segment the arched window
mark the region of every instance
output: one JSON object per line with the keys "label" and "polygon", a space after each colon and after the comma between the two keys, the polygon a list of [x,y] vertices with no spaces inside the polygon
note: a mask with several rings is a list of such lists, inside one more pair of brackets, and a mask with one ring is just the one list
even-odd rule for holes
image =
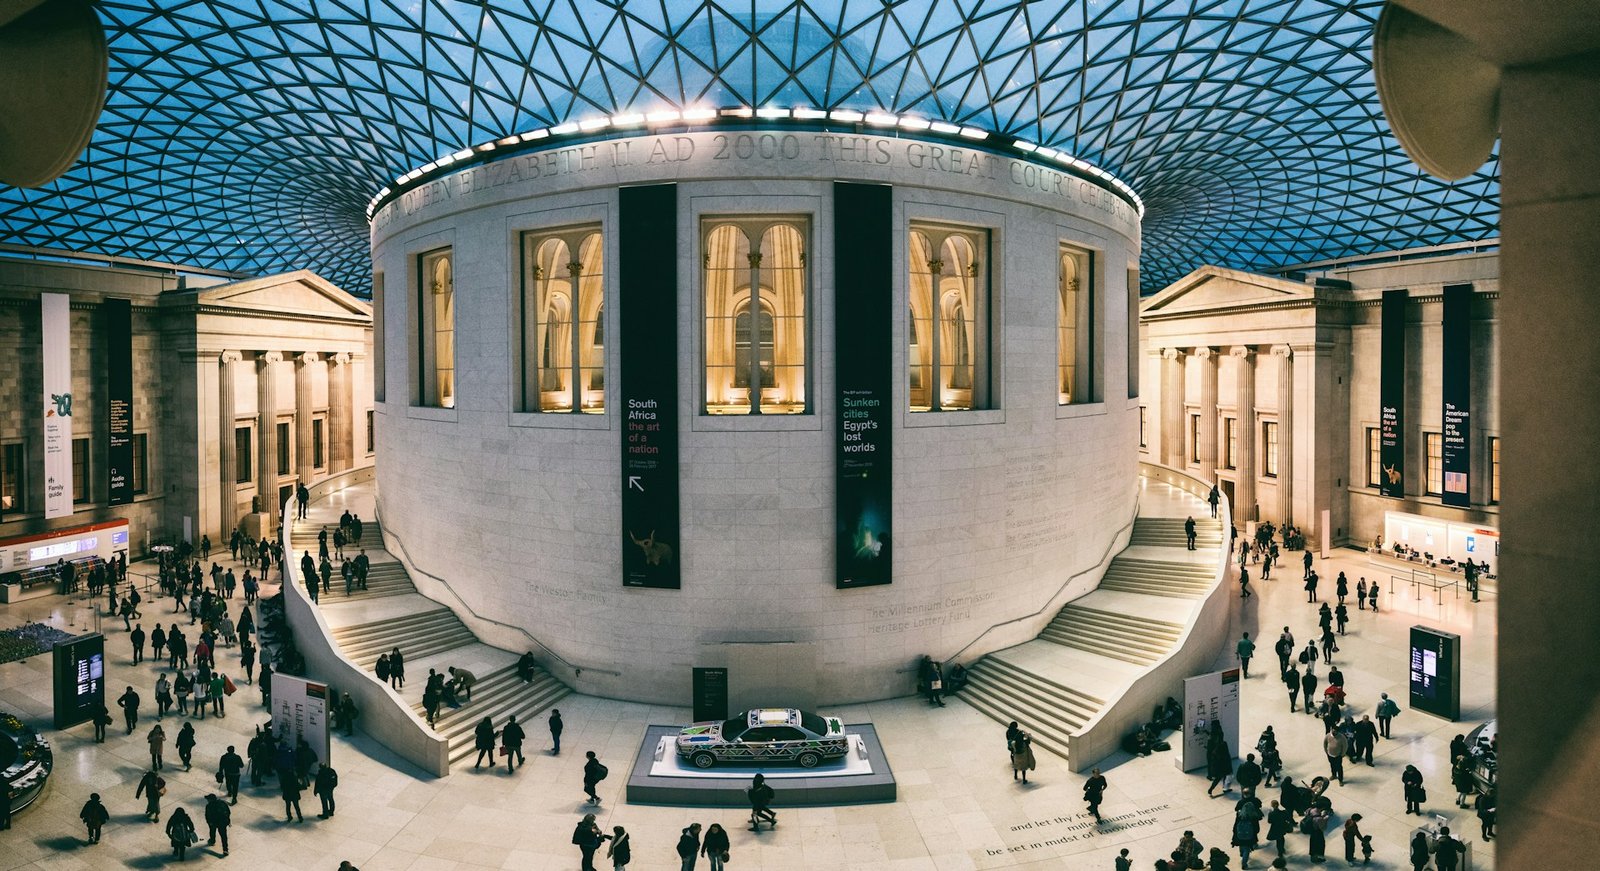
{"label": "arched window", "polygon": [[910,406],[913,411],[965,410],[990,407],[988,331],[989,300],[984,259],[988,249],[988,235],[985,231],[929,225],[914,225],[908,239],[910,315],[907,358]]}
{"label": "arched window", "polygon": [[603,328],[601,318],[604,310],[603,237],[598,227],[590,225],[524,234],[524,264],[523,291],[519,313],[519,411],[600,413],[605,409]]}
{"label": "arched window", "polygon": [[1093,392],[1094,332],[1092,328],[1093,306],[1092,284],[1090,272],[1091,258],[1089,253],[1062,245],[1059,251],[1058,296],[1058,403],[1063,405],[1096,401]]}
{"label": "arched window", "polygon": [[704,298],[705,413],[713,414],[806,413],[807,364],[805,223],[804,219],[751,217],[708,220],[703,230]]}
{"label": "arched window", "polygon": [[419,270],[422,285],[419,303],[421,316],[420,345],[422,351],[419,369],[420,380],[419,405],[453,408],[455,404],[454,371],[454,293],[451,249],[446,248],[421,255]]}

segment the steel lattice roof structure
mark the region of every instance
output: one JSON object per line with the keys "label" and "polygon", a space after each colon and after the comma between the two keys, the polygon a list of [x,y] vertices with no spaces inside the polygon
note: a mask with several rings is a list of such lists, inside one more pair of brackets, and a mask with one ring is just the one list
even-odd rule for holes
{"label": "steel lattice roof structure", "polygon": [[102,0],[112,57],[108,101],[89,149],[65,176],[41,190],[0,187],[0,241],[258,274],[308,267],[358,293],[370,285],[365,209],[373,194],[410,169],[472,144],[597,115],[699,106],[795,106],[903,113],[979,127],[1067,151],[1126,179],[1145,201],[1143,285],[1155,290],[1202,263],[1249,269],[1498,236],[1498,155],[1468,179],[1449,184],[1430,178],[1408,160],[1382,116],[1371,70],[1371,32],[1381,4],[1370,0],[789,0],[396,0]]}

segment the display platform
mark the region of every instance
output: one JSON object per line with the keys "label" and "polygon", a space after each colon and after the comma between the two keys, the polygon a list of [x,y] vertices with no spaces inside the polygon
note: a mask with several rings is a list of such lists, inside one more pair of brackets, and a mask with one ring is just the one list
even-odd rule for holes
{"label": "display platform", "polygon": [[634,803],[698,807],[748,807],[745,791],[756,773],[763,774],[777,793],[774,809],[801,806],[825,806],[895,801],[898,790],[886,756],[872,724],[846,724],[852,739],[852,750],[845,758],[807,769],[792,765],[720,765],[708,770],[696,769],[678,759],[673,744],[682,726],[648,725],[627,785],[626,799]]}

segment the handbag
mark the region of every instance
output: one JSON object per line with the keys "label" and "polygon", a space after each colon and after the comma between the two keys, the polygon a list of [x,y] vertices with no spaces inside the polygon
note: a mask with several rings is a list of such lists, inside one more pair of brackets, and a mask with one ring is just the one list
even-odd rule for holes
{"label": "handbag", "polygon": [[1427,801],[1427,794],[1425,788],[1419,786],[1416,791],[1417,795],[1417,800],[1419,803]]}
{"label": "handbag", "polygon": [[500,756],[510,756],[510,748],[503,744],[500,748]]}
{"label": "handbag", "polygon": [[236,686],[229,677],[224,676],[224,694],[230,696],[234,694],[237,690]]}
{"label": "handbag", "polygon": [[931,690],[936,691],[942,690],[942,680],[934,679],[936,680],[931,681]]}
{"label": "handbag", "polygon": [[725,864],[729,861],[730,856],[727,851],[723,851],[720,855],[720,861]]}

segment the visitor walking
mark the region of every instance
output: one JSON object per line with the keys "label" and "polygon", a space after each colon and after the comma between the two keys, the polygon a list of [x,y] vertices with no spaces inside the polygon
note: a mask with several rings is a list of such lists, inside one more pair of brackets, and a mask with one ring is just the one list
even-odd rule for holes
{"label": "visitor walking", "polygon": [[1036,759],[1031,748],[1031,736],[1024,732],[1013,743],[1011,758],[1014,782],[1019,776],[1023,785],[1028,783],[1028,771],[1036,769]]}
{"label": "visitor walking", "polygon": [[1104,793],[1108,785],[1106,779],[1098,768],[1093,768],[1090,776],[1085,783],[1083,797],[1087,804],[1089,812],[1098,823],[1102,820],[1099,808],[1103,800]]}
{"label": "visitor walking", "polygon": [[723,871],[724,863],[729,860],[730,840],[728,835],[721,825],[713,822],[705,831],[700,851],[700,855],[708,858],[710,871]]}
{"label": "visitor walking", "polygon": [[79,817],[86,827],[88,844],[95,844],[100,842],[103,827],[109,819],[109,813],[102,803],[99,793],[92,793],[81,809]]}
{"label": "visitor walking", "polygon": [[501,732],[501,740],[507,760],[508,773],[513,772],[516,765],[526,765],[522,750],[522,746],[525,739],[525,733],[513,714],[508,719],[507,724]]}
{"label": "visitor walking", "polygon": [[770,809],[775,799],[775,791],[766,781],[764,775],[758,773],[753,778],[751,785],[747,790],[747,797],[751,806],[751,831],[759,832],[761,822],[767,822],[775,829],[777,820],[776,814]]}
{"label": "visitor walking", "polygon": [[244,767],[244,760],[236,753],[233,745],[229,745],[226,752],[219,761],[218,771],[222,778],[230,804],[237,804],[238,793]]}
{"label": "visitor walking", "polygon": [[1340,730],[1334,729],[1325,734],[1323,743],[1324,751],[1327,757],[1330,771],[1330,777],[1337,779],[1342,787],[1344,784],[1344,771],[1343,764],[1345,755],[1349,750],[1349,746],[1344,736]]}
{"label": "visitor walking", "polygon": [[1186,519],[1184,526],[1188,551],[1192,551],[1196,550],[1196,542],[1197,538],[1196,523],[1192,515]]}
{"label": "visitor walking", "polygon": [[1361,833],[1359,823],[1363,818],[1360,813],[1354,813],[1347,818],[1342,831],[1346,861],[1350,864],[1355,864],[1357,850],[1364,837]]}
{"label": "visitor walking", "polygon": [[336,806],[335,797],[335,790],[338,785],[338,774],[331,764],[324,763],[319,766],[313,784],[313,792],[320,799],[321,808],[319,819],[328,819],[335,815]]}
{"label": "visitor walking", "polygon": [[208,828],[208,846],[214,846],[220,837],[223,857],[229,855],[228,829],[231,824],[231,810],[230,805],[214,794],[207,794],[204,815]]}
{"label": "visitor walking", "polygon": [[138,709],[141,701],[139,696],[131,686],[127,686],[124,693],[118,698],[117,705],[123,709],[127,732],[126,733],[131,735],[137,725],[138,715]]}
{"label": "visitor walking", "polygon": [[175,742],[179,757],[183,764],[186,771],[192,769],[192,756],[196,743],[196,738],[193,723],[186,720],[182,725]]}
{"label": "visitor walking", "polygon": [[159,820],[160,814],[160,799],[166,790],[166,785],[164,780],[153,770],[144,773],[140,780],[136,789],[136,799],[142,796],[146,802],[145,815],[149,821],[154,822]]}
{"label": "visitor walking", "polygon": [[193,821],[182,806],[174,808],[169,817],[165,830],[173,850],[173,855],[180,860],[185,859],[187,849],[198,840]]}
{"label": "visitor walking", "polygon": [[143,661],[144,657],[144,649],[146,641],[146,633],[142,628],[142,624],[135,624],[134,629],[130,633],[130,642],[132,647],[133,663],[137,664]]}
{"label": "visitor walking", "polygon": [[1302,678],[1297,666],[1291,663],[1281,676],[1288,690],[1291,712],[1295,712],[1297,708],[1297,697],[1301,690]]}
{"label": "visitor walking", "polygon": [[486,756],[492,769],[495,763],[494,756],[497,734],[490,716],[485,716],[479,722],[475,728],[474,746],[478,754],[474,766],[475,770],[481,768]]}
{"label": "visitor walking", "polygon": [[599,804],[601,800],[597,793],[597,784],[608,776],[608,769],[597,758],[593,750],[585,752],[587,760],[584,766],[584,790],[591,804]]}
{"label": "visitor walking", "polygon": [[298,775],[292,766],[280,766],[277,771],[280,793],[284,803],[286,816],[285,823],[292,822],[296,820],[303,822],[303,814],[300,807],[302,784]]}
{"label": "visitor walking", "polygon": [[[1207,765],[1207,775],[1210,780],[1207,793],[1208,797],[1215,797],[1213,791],[1219,784],[1223,786],[1224,795],[1232,790],[1227,782],[1233,773],[1233,756],[1222,733],[1217,729],[1210,734],[1206,753]],[[1220,727],[1220,723],[1213,722]]]}
{"label": "visitor walking", "polygon": [[1220,500],[1220,492],[1214,483],[1207,496],[1207,500],[1212,518],[1218,517],[1218,508]]}
{"label": "visitor walking", "polygon": [[564,726],[559,709],[553,709],[548,719],[548,725],[552,743],[551,755],[555,756],[560,754],[560,739]]}
{"label": "visitor walking", "polygon": [[1274,650],[1279,657],[1280,665],[1280,674],[1289,668],[1290,660],[1295,650],[1295,638],[1286,625],[1274,645]]}
{"label": "visitor walking", "polygon": [[581,856],[581,871],[594,871],[593,859],[597,850],[607,838],[601,831],[598,825],[594,813],[584,815],[578,823],[571,838],[572,843],[579,847]]}
{"label": "visitor walking", "polygon": [[1271,804],[1271,808],[1267,815],[1268,830],[1265,838],[1276,846],[1278,857],[1284,856],[1286,851],[1285,839],[1287,834],[1293,831],[1295,825],[1293,813],[1281,807],[1279,801],[1273,800]]}
{"label": "visitor walking", "polygon": [[1399,706],[1385,693],[1380,693],[1380,700],[1375,712],[1378,719],[1379,736],[1386,739],[1391,737],[1390,731],[1392,720],[1400,711]]}
{"label": "visitor walking", "polygon": [[1427,799],[1422,775],[1415,765],[1408,765],[1404,769],[1401,779],[1403,786],[1403,795],[1405,802],[1405,813],[1421,815],[1420,804]]}
{"label": "visitor walking", "polygon": [[1248,670],[1250,660],[1254,654],[1255,644],[1251,639],[1249,632],[1244,632],[1236,645],[1236,653],[1241,663],[1243,678],[1248,679],[1249,675]]}

